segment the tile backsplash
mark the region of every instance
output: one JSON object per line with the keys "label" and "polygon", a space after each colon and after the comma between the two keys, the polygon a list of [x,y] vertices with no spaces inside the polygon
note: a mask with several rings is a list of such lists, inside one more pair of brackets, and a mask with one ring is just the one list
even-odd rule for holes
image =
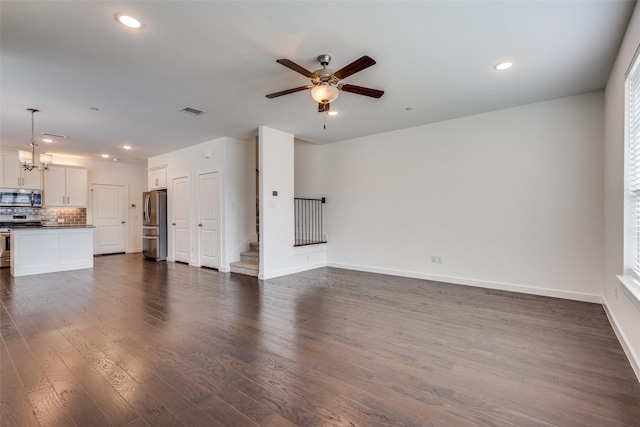
{"label": "tile backsplash", "polygon": [[46,208],[41,210],[42,220],[44,222],[50,222],[57,223],[61,218],[65,225],[84,225],[87,223],[86,208]]}
{"label": "tile backsplash", "polygon": [[50,223],[58,223],[58,219],[62,219],[65,225],[86,225],[87,221],[86,208],[64,208],[0,208],[0,214],[40,214],[43,222]]}

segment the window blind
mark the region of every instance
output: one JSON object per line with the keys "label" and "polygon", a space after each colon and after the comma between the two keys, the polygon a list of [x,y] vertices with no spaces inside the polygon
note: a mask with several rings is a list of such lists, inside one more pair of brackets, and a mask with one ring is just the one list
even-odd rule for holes
{"label": "window blind", "polygon": [[640,71],[639,62],[637,57],[627,78],[627,119],[628,145],[626,154],[627,178],[627,214],[626,235],[627,241],[626,250],[631,251],[626,258],[633,273],[640,279]]}

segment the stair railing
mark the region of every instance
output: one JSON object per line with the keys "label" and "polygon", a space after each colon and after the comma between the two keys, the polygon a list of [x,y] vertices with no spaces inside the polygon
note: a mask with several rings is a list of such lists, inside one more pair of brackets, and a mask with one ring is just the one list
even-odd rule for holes
{"label": "stair railing", "polygon": [[295,226],[295,241],[294,246],[300,246],[327,243],[327,238],[325,228],[324,208],[326,200],[324,197],[320,199],[300,198],[294,198]]}

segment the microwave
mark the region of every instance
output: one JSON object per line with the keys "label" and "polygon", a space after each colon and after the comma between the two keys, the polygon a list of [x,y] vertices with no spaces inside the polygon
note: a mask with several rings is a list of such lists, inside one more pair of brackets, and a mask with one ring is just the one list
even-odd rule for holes
{"label": "microwave", "polygon": [[0,207],[28,207],[41,208],[43,203],[43,197],[42,190],[38,189],[24,189],[4,188],[0,188]]}

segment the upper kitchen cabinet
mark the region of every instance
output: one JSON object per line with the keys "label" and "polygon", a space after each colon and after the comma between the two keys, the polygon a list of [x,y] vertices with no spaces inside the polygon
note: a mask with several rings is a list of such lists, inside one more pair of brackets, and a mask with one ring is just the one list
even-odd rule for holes
{"label": "upper kitchen cabinet", "polygon": [[47,207],[87,207],[87,169],[83,168],[66,166],[50,166],[48,171],[45,172],[44,179],[44,205]]}
{"label": "upper kitchen cabinet", "polygon": [[0,187],[9,188],[19,188],[42,189],[42,172],[35,169],[30,171],[23,169],[20,163],[17,152],[9,151],[2,151],[0,154]]}
{"label": "upper kitchen cabinet", "polygon": [[150,190],[167,189],[167,177],[166,164],[161,166],[148,169],[148,189]]}

